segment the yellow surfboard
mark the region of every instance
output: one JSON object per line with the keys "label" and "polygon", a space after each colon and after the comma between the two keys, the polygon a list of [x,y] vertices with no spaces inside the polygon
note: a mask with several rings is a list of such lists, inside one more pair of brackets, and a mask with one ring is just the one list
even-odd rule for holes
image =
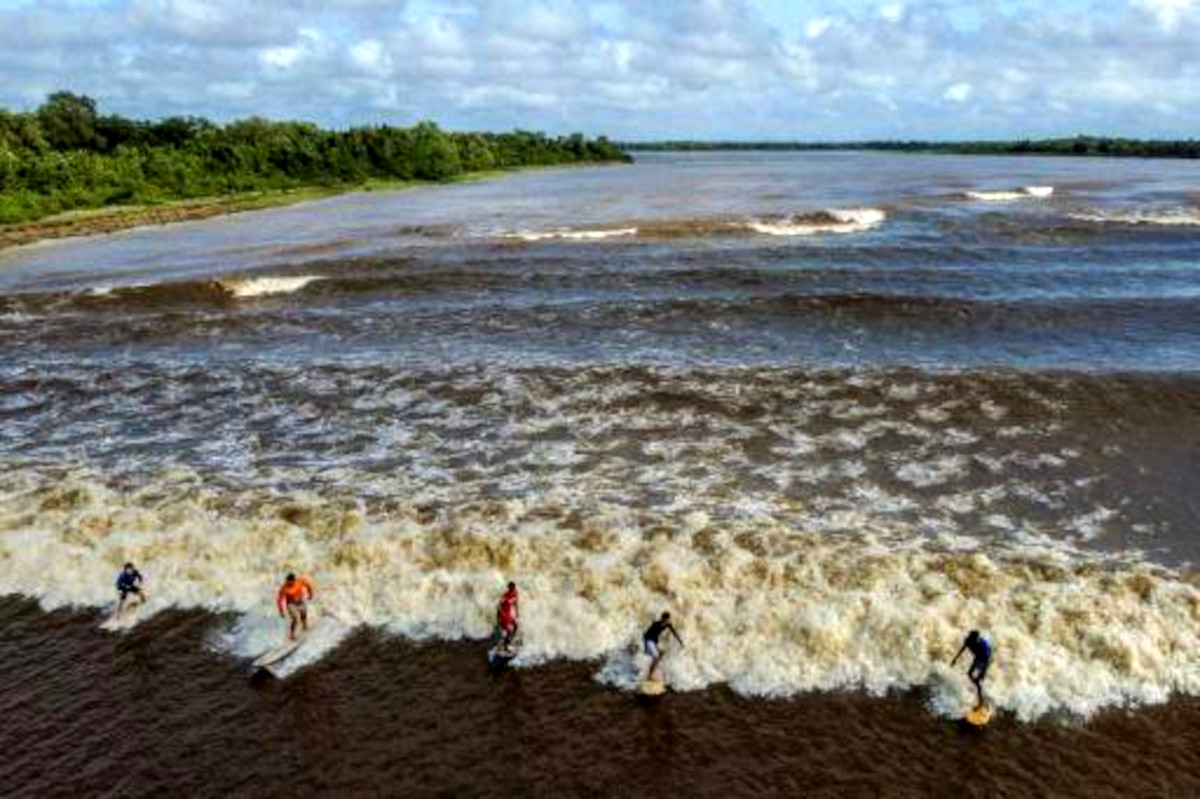
{"label": "yellow surfboard", "polygon": [[982,727],[987,725],[991,719],[992,715],[992,710],[990,706],[983,705],[975,708],[968,712],[964,718],[967,723],[977,727]]}
{"label": "yellow surfboard", "polygon": [[650,679],[641,681],[636,692],[642,696],[653,697],[661,696],[666,693],[668,689],[665,681],[658,679]]}

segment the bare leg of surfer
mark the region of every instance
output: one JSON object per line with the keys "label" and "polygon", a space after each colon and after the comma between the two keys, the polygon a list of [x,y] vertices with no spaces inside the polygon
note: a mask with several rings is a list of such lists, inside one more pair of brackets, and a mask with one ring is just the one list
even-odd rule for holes
{"label": "bare leg of surfer", "polygon": [[296,637],[295,635],[298,618],[297,611],[293,605],[288,607],[289,624],[288,639],[294,641]]}
{"label": "bare leg of surfer", "polygon": [[648,681],[662,681],[662,676],[659,669],[663,656],[662,652],[652,657],[647,678]]}
{"label": "bare leg of surfer", "polygon": [[976,671],[972,670],[968,675],[971,680],[974,684],[977,692],[977,708],[981,708],[984,707],[984,699],[982,690],[981,677]]}
{"label": "bare leg of surfer", "polygon": [[515,638],[517,630],[517,625],[515,622],[511,627],[506,628],[502,644],[502,648],[507,651],[511,651],[513,642]]}
{"label": "bare leg of surfer", "polygon": [[115,615],[119,617],[124,613],[127,608],[132,608],[144,603],[145,599],[144,591],[134,590],[128,593],[122,593],[119,600],[118,608]]}

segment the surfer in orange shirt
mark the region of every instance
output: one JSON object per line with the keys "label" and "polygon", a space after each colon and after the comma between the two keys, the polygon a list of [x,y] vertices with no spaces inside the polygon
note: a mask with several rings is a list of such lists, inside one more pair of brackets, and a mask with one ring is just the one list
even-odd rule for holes
{"label": "surfer in orange shirt", "polygon": [[298,578],[290,572],[279,590],[277,597],[277,604],[280,616],[284,618],[285,614],[290,618],[289,631],[288,635],[290,640],[295,640],[295,632],[298,620],[304,631],[308,631],[306,602],[314,597],[314,590],[310,581],[303,577]]}

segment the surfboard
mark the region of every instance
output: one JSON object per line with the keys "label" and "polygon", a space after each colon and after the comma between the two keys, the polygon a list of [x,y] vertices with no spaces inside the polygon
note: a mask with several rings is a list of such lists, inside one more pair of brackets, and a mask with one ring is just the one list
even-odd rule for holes
{"label": "surfboard", "polygon": [[992,710],[990,706],[984,705],[975,708],[965,714],[964,719],[968,724],[977,727],[983,727],[987,725],[991,719],[992,715]]}
{"label": "surfboard", "polygon": [[490,668],[497,670],[506,668],[519,653],[519,646],[515,644],[509,647],[505,647],[498,645],[489,649],[487,655],[487,661]]}
{"label": "surfboard", "polygon": [[118,613],[116,608],[101,625],[102,629],[113,632],[126,630],[134,626],[137,622],[146,603],[144,599],[127,605],[123,612]]}
{"label": "surfboard", "polygon": [[640,682],[636,692],[641,696],[652,697],[663,696],[668,690],[667,684],[661,679],[647,679]]}
{"label": "surfboard", "polygon": [[300,636],[295,640],[290,640],[260,655],[252,664],[253,668],[258,669],[263,669],[278,663],[284,660],[296,651],[304,643],[304,637]]}

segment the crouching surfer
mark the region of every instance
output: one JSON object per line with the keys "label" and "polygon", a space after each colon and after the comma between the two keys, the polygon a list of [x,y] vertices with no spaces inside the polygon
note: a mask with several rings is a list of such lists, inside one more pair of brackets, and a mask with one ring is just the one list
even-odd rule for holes
{"label": "crouching surfer", "polygon": [[314,597],[314,590],[310,581],[303,577],[298,578],[290,572],[278,592],[277,599],[278,610],[281,618],[286,617],[290,618],[288,638],[294,642],[297,623],[301,625],[304,632],[308,631],[307,614],[307,602]]}
{"label": "crouching surfer", "polygon": [[964,652],[970,650],[973,659],[967,673],[969,678],[975,685],[978,700],[977,709],[984,707],[984,698],[982,688],[982,682],[986,676],[992,656],[992,645],[988,638],[982,635],[976,630],[971,630],[967,636],[962,646],[951,662],[952,668]]}
{"label": "crouching surfer", "polygon": [[652,623],[643,634],[644,651],[651,659],[646,679],[648,681],[661,680],[661,675],[656,678],[659,666],[664,656],[659,644],[660,637],[666,632],[670,631],[682,648],[684,644],[671,622],[670,612],[663,612],[660,618]]}
{"label": "crouching surfer", "polygon": [[119,601],[116,616],[120,617],[126,606],[128,598],[132,595],[136,597],[136,604],[141,604],[145,602],[146,596],[142,587],[143,577],[135,567],[133,563],[126,563],[117,578],[115,583],[119,596]]}

